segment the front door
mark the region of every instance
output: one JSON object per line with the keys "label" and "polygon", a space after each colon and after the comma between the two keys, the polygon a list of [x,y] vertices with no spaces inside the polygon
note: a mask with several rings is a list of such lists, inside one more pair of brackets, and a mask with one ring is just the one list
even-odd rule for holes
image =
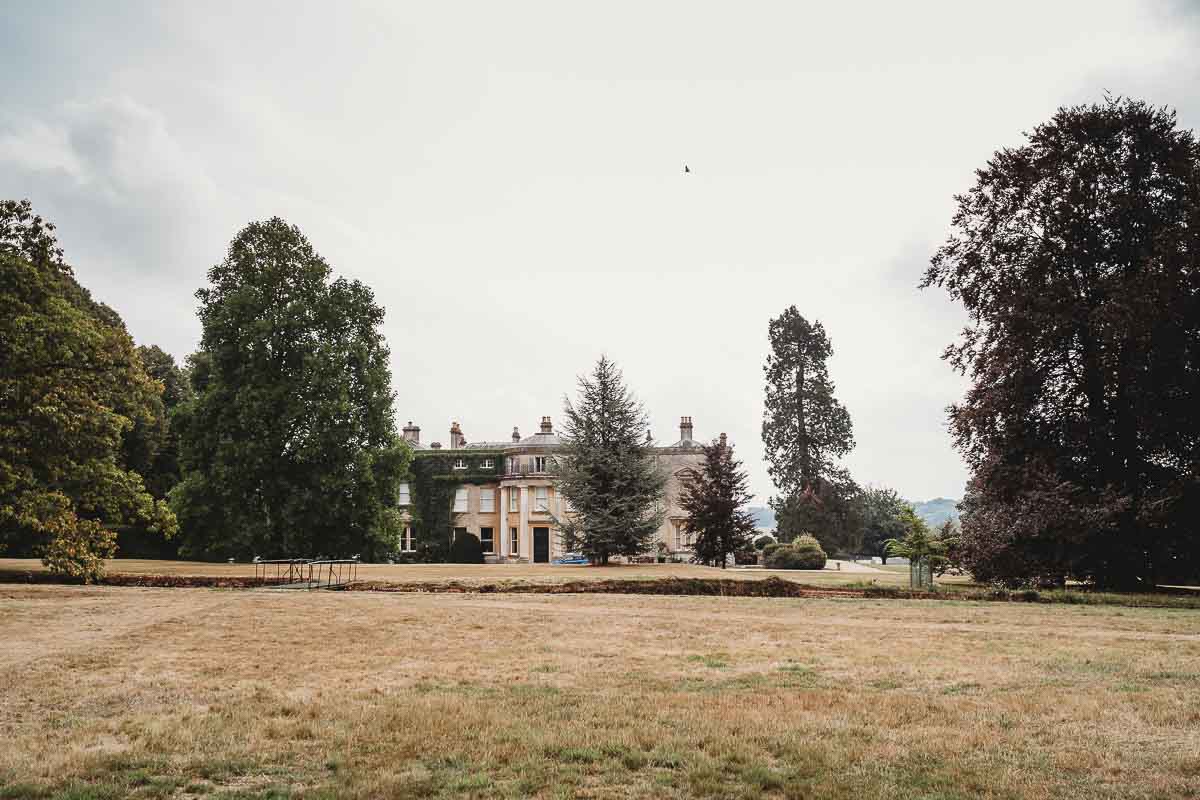
{"label": "front door", "polygon": [[549,527],[533,527],[533,559],[535,563],[548,563],[550,559],[549,553],[550,549],[549,544]]}

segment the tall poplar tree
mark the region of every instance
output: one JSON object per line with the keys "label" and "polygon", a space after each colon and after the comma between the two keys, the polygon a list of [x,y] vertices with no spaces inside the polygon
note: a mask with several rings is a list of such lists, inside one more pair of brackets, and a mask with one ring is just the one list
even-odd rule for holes
{"label": "tall poplar tree", "polygon": [[614,363],[602,356],[590,376],[578,378],[579,397],[575,403],[565,400],[564,446],[558,464],[559,488],[571,511],[558,521],[565,549],[581,552],[596,564],[607,564],[611,556],[635,556],[647,552],[664,517],[662,500],[666,479],[644,438],[648,420],[641,404],[625,386],[621,372]]}
{"label": "tall poplar tree", "polygon": [[745,508],[753,496],[748,487],[748,477],[740,461],[734,457],[732,445],[728,444],[724,433],[720,438],[704,446],[704,464],[702,469],[692,469],[680,497],[680,507],[688,513],[686,529],[693,537],[692,545],[695,562],[707,565],[725,567],[730,555],[748,546],[755,530],[754,516]]}
{"label": "tall poplar tree", "polygon": [[203,335],[200,352],[189,360],[195,397],[176,409],[183,479],[170,493],[183,525],[182,553],[191,557],[382,556],[394,551],[398,532],[398,486],[410,453],[396,435],[387,348],[380,330],[384,312],[361,282],[333,278],[331,268],[296,227],[274,218],[250,224],[235,237],[224,261],[208,270],[209,286],[198,291]]}
{"label": "tall poplar tree", "polygon": [[781,495],[770,502],[782,518],[779,530],[785,540],[805,529],[814,533],[830,553],[847,545],[854,534],[850,501],[857,490],[848,473],[837,461],[854,447],[850,414],[834,396],[834,386],[828,375],[827,361],[834,351],[822,323],[807,321],[793,305],[769,323],[770,351],[764,367],[766,382],[762,433],[769,473]]}

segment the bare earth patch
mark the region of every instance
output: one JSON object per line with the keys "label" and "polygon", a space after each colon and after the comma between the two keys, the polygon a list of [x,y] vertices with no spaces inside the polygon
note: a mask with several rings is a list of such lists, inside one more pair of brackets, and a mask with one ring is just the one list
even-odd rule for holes
{"label": "bare earth patch", "polygon": [[9,585],[0,585],[0,797],[530,796],[637,797],[1163,798],[1200,796],[1200,612],[1179,610],[926,601],[817,600],[601,595],[384,594]]}

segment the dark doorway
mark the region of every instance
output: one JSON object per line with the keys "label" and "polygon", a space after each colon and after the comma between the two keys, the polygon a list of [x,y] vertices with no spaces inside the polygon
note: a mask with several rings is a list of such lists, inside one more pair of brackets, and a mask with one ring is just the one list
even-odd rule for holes
{"label": "dark doorway", "polygon": [[549,528],[545,527],[533,527],[533,559],[535,563],[548,563],[550,559],[549,554]]}

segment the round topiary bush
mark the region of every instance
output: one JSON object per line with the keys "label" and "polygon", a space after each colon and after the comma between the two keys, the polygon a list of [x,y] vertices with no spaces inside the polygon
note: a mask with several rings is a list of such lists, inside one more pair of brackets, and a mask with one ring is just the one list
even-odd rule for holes
{"label": "round topiary bush", "polygon": [[764,566],[773,569],[790,569],[819,570],[824,568],[827,560],[826,554],[815,537],[806,534],[800,536],[790,545],[764,549]]}
{"label": "round topiary bush", "polygon": [[478,564],[484,563],[484,557],[479,539],[474,535],[468,532],[455,536],[449,551],[448,559],[449,563]]}

